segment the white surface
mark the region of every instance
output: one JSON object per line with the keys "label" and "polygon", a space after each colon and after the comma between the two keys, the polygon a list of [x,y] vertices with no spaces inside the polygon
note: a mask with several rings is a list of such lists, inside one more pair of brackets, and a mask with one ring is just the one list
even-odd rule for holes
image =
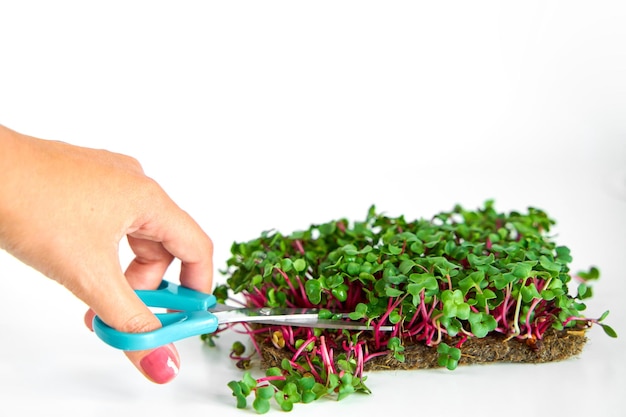
{"label": "white surface", "polygon": [[[611,340],[597,327],[589,333],[590,341],[579,358],[547,365],[495,365],[460,368],[455,371],[418,371],[369,374],[368,384],[374,394],[295,407],[293,416],[367,412],[370,416],[408,408],[422,415],[483,415],[495,412],[510,416],[547,415],[552,409],[564,416],[624,416],[626,329],[624,247],[626,227],[626,13],[620,2],[530,1],[504,7],[500,2],[238,2],[162,1],[58,2],[0,1],[0,123],[29,134],[134,155],[184,209],[188,210],[214,239],[217,282],[233,241],[252,239],[269,227],[287,232],[339,217],[362,219],[371,203],[391,214],[425,218],[458,202],[471,209],[494,197],[499,210],[541,207],[557,220],[558,241],[572,249],[574,270],[598,264],[602,273],[587,312],[593,317],[610,308],[609,322],[621,336]],[[255,415],[238,409],[225,383],[241,375],[226,356],[233,334],[212,351],[193,338],[178,344],[183,361],[179,378],[164,387],[146,382],[120,352],[103,345],[82,326],[83,305],[62,288],[1,252],[0,330],[0,414],[4,416],[217,415]],[[122,247],[123,262],[130,260]]]}

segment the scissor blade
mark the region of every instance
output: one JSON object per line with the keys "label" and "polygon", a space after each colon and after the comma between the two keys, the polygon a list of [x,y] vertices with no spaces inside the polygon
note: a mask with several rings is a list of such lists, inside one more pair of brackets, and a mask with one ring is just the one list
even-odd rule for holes
{"label": "scissor blade", "polygon": [[297,308],[272,308],[268,307],[256,308],[239,308],[221,305],[214,307],[208,310],[217,317],[220,324],[224,324],[236,322],[264,322],[267,320],[273,321],[278,320],[282,321],[295,320],[312,321],[318,318],[319,310],[315,309]]}
{"label": "scissor blade", "polygon": [[[334,329],[359,330],[375,330],[374,326],[359,322],[347,320],[334,320],[326,319],[304,320],[298,318],[296,319],[284,319],[256,321],[259,323],[273,325],[302,327],[317,328]],[[381,326],[377,329],[380,331],[392,331],[394,326]]]}
{"label": "scissor blade", "polygon": [[[347,320],[340,320],[320,319],[318,315],[319,310],[310,308],[272,308],[268,307],[258,308],[237,308],[221,305],[219,305],[214,308],[208,310],[217,317],[219,324],[224,324],[240,322],[249,322],[276,325],[283,325],[301,327],[336,329],[361,330],[373,330],[374,326],[369,325],[365,323]],[[394,326],[380,326],[377,330],[386,331],[391,331]]]}

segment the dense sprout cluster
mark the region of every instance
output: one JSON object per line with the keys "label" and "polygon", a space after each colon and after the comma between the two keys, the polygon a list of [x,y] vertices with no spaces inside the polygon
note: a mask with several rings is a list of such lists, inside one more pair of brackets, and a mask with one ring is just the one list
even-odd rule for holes
{"label": "dense sprout cluster", "polygon": [[[335,317],[337,312],[349,313],[350,318],[371,324],[373,331],[362,332],[273,326],[249,330],[257,341],[262,334],[275,346],[289,351],[291,356],[278,367],[268,370],[268,381],[251,380],[249,376],[230,385],[241,406],[245,406],[245,397],[253,392],[257,395],[254,403],[258,413],[267,410],[270,391],[285,410],[291,409],[294,402],[308,402],[326,395],[344,396],[353,391],[368,391],[364,384],[363,364],[379,355],[392,353],[396,360],[403,361],[406,344],[421,343],[438,350],[440,367],[456,368],[465,342],[496,333],[534,345],[550,329],[586,329],[593,323],[600,324],[609,336],[616,336],[614,330],[601,322],[608,312],[598,319],[584,318],[585,300],[593,295],[589,282],[600,277],[597,267],[572,275],[569,266],[572,259],[568,247],[556,245],[549,233],[555,222],[542,210],[530,207],[526,212],[497,213],[491,200],[479,210],[467,210],[459,205],[430,219],[407,220],[403,216],[391,217],[377,212],[375,206],[371,206],[364,221],[335,220],[286,235],[268,230],[252,241],[233,244],[225,272],[227,282],[214,293],[223,299],[239,293],[250,307],[318,307],[326,317]],[[575,295],[570,295],[569,286],[574,279],[577,284]],[[382,325],[393,326],[393,331],[379,331]]]}

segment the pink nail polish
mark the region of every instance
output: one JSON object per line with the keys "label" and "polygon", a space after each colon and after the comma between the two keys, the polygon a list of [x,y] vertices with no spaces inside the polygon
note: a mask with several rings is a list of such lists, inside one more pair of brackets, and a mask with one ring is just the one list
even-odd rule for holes
{"label": "pink nail polish", "polygon": [[177,357],[171,349],[165,346],[156,349],[143,358],[140,362],[140,366],[148,376],[151,379],[156,383],[163,384],[172,380],[177,374],[179,370],[179,362]]}

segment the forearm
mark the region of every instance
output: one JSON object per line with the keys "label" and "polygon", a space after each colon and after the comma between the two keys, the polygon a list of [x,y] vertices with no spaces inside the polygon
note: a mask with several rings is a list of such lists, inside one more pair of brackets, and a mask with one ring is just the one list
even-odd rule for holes
{"label": "forearm", "polygon": [[15,214],[19,209],[20,202],[19,193],[24,186],[24,182],[28,174],[27,148],[29,147],[29,139],[12,130],[0,125],[0,170],[1,174],[0,187],[0,248],[7,249],[8,239],[8,227],[13,220]]}
{"label": "forearm", "polygon": [[5,202],[5,191],[8,191],[9,187],[15,179],[16,172],[16,160],[21,152],[20,151],[20,139],[19,134],[9,129],[4,126],[0,125],[0,167],[2,174],[2,181],[0,181],[0,207],[3,207]]}
{"label": "forearm", "polygon": [[83,203],[81,191],[89,187],[93,183],[84,184],[82,180],[87,177],[85,168],[75,163],[71,150],[75,148],[76,153],[81,154],[81,149],[56,141],[41,139],[19,133],[0,125],[0,167],[2,174],[0,185],[0,247],[18,258],[52,277],[50,254],[54,246],[59,246],[55,242],[71,230],[72,225],[82,221],[81,213],[86,211],[79,206]]}
{"label": "forearm", "polygon": [[[107,215],[105,209],[97,210],[105,205],[102,199],[109,195],[109,204],[114,200],[109,184],[115,183],[116,163],[110,163],[112,153],[83,148],[52,140],[41,139],[16,132],[0,125],[0,167],[2,174],[0,185],[0,247],[50,277],[59,280],[65,272],[53,267],[55,260],[51,259],[59,249],[74,241],[75,247],[65,249],[76,255],[86,243],[76,243],[77,237],[84,234],[85,225],[99,225]],[[123,236],[123,231],[119,229],[118,239]],[[107,211],[113,210],[109,205]]]}

